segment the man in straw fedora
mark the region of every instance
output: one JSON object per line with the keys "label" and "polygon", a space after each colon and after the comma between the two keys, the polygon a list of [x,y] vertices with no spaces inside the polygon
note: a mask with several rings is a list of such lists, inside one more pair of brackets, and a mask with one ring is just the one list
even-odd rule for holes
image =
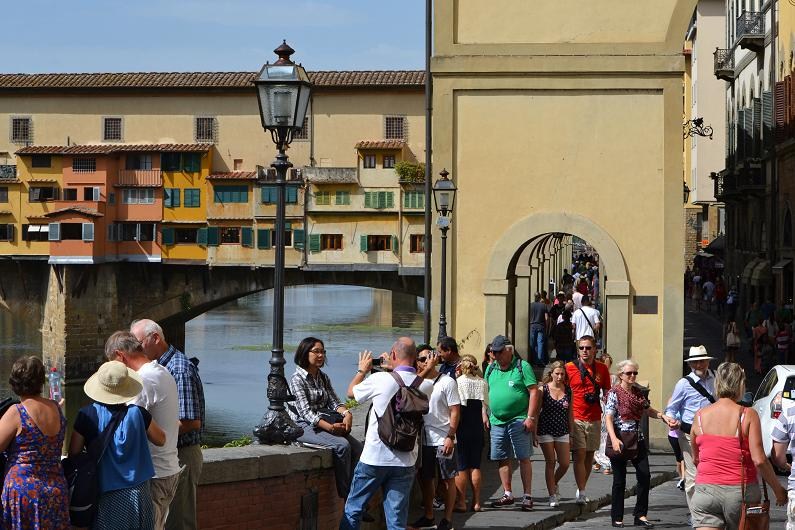
{"label": "man in straw fedora", "polygon": [[693,462],[690,432],[693,420],[697,411],[715,401],[715,376],[713,371],[709,370],[709,364],[713,357],[709,356],[705,347],[701,345],[690,347],[688,356],[685,360],[691,368],[691,373],[679,380],[675,386],[665,412],[668,417],[680,419],[669,426],[674,427],[678,426],[684,434],[679,436],[679,442],[683,453],[685,468],[685,489],[687,502],[689,507],[695,488],[696,467]]}

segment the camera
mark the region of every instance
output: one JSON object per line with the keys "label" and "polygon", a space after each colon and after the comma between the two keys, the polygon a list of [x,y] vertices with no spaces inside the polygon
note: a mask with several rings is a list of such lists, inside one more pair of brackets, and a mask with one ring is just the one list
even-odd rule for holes
{"label": "camera", "polygon": [[375,367],[380,367],[382,366],[383,358],[379,357],[377,357],[372,359],[372,366]]}
{"label": "camera", "polygon": [[589,404],[594,404],[599,402],[599,398],[597,394],[595,393],[585,393],[584,398],[585,402]]}

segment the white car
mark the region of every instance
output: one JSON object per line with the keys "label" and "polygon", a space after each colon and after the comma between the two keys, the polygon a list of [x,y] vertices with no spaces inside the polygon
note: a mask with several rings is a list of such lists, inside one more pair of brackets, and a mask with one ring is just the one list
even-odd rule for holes
{"label": "white car", "polygon": [[752,407],[756,410],[760,418],[762,439],[765,453],[769,458],[772,453],[772,439],[771,435],[774,421],[779,417],[785,407],[795,404],[795,365],[776,365],[767,373],[758,388],[754,398]]}

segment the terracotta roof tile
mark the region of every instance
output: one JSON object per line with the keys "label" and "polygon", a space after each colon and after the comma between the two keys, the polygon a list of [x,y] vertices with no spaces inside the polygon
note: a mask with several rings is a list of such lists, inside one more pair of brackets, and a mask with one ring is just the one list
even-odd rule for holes
{"label": "terracotta roof tile", "polygon": [[87,154],[108,154],[122,152],[204,152],[208,151],[212,148],[212,144],[191,143],[189,144],[93,144],[62,146],[27,146],[16,151],[16,154],[22,155],[41,154],[59,154],[64,155]]}
{"label": "terracotta roof tile", "polygon": [[257,180],[257,175],[256,171],[234,171],[230,172],[215,172],[207,176],[208,179],[223,180]]}
{"label": "terracotta roof tile", "polygon": [[362,140],[356,144],[355,149],[402,149],[407,143],[403,140]]}
{"label": "terracotta roof tile", "polygon": [[48,218],[53,217],[62,213],[71,212],[75,212],[86,215],[92,217],[102,217],[105,215],[100,212],[94,209],[87,208],[79,206],[68,206],[70,207],[61,208],[48,213],[43,216]]}
{"label": "terracotta roof tile", "polygon": [[[178,88],[182,89],[225,88],[253,88],[252,82],[257,72],[126,72],[124,73],[55,73],[33,74],[0,74],[0,90],[9,89],[158,89]],[[384,71],[323,71],[309,72],[310,79],[316,87],[334,88],[357,87],[423,87],[425,80],[425,72],[420,70],[386,70]]]}

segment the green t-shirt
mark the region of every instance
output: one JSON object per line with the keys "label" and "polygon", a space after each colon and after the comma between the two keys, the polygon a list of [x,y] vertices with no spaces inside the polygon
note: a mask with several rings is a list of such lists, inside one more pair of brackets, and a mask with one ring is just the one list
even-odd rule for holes
{"label": "green t-shirt", "polygon": [[[529,402],[528,386],[536,385],[537,381],[534,372],[528,363],[515,358],[508,369],[504,371],[500,369],[499,364],[495,362],[487,368],[487,380],[489,391],[490,423],[498,425],[506,424],[513,421],[526,419]],[[518,365],[521,361],[521,371]]]}

